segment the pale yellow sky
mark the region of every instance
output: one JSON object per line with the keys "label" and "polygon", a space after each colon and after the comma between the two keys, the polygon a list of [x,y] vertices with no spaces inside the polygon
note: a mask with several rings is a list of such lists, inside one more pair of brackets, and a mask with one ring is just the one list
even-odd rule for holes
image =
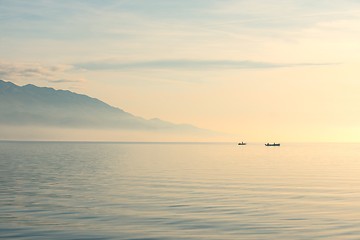
{"label": "pale yellow sky", "polygon": [[33,2],[16,1],[3,1],[0,12],[5,14],[0,29],[3,33],[0,39],[0,79],[14,82],[20,85],[30,83],[62,89],[68,89],[94,97],[139,116],[147,118],[159,118],[176,123],[188,123],[200,127],[231,134],[224,138],[229,140],[266,141],[360,141],[360,54],[360,3],[354,0],[310,1],[291,0],[287,1],[253,1],[217,0],[173,1],[156,0],[151,2],[143,1],[77,1],[71,5],[61,1]]}

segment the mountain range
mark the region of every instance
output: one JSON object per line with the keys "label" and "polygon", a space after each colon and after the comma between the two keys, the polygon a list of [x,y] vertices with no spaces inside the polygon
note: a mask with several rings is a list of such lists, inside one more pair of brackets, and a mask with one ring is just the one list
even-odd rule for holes
{"label": "mountain range", "polygon": [[109,105],[95,98],[65,90],[56,90],[52,88],[44,87],[40,87],[30,84],[23,86],[19,86],[11,82],[0,80],[0,124],[10,125],[43,126],[55,127],[80,128],[113,129],[140,130],[183,131],[200,132],[207,131],[191,125],[185,124],[176,124],[158,119],[157,118],[148,120],[134,115],[123,110]]}

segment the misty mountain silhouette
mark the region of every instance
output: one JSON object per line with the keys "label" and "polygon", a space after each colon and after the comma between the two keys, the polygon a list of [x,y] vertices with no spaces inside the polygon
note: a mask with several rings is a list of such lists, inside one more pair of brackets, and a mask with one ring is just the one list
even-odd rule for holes
{"label": "misty mountain silhouette", "polygon": [[133,130],[151,130],[194,131],[206,131],[190,125],[184,124],[175,124],[158,119],[147,120],[143,118],[133,115],[118,108],[109,105],[95,98],[65,90],[56,90],[52,88],[40,87],[30,84],[23,86],[18,86],[11,82],[0,80],[0,124],[15,125],[25,125],[46,126],[63,127],[86,128],[115,128]]}

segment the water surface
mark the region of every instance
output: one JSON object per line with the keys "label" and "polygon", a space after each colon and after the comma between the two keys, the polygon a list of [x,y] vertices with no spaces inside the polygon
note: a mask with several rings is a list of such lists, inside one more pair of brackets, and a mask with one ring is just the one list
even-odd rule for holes
{"label": "water surface", "polygon": [[278,239],[360,239],[360,144],[284,144],[280,147],[265,147],[261,144],[250,144],[244,147],[233,144],[134,144],[111,143],[0,142],[0,239]]}

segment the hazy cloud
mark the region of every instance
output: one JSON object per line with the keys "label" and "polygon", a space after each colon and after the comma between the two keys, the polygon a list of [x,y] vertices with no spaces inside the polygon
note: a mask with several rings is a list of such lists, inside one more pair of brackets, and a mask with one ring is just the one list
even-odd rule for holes
{"label": "hazy cloud", "polygon": [[0,79],[2,79],[16,82],[19,81],[45,81],[51,83],[80,83],[85,82],[85,78],[81,78],[71,77],[67,76],[70,71],[74,69],[73,66],[64,64],[52,65],[45,65],[34,63],[9,63],[4,61],[0,61]]}
{"label": "hazy cloud", "polygon": [[53,80],[50,82],[55,83],[72,83],[85,82],[86,80],[82,78],[78,78],[80,79],[63,79]]}
{"label": "hazy cloud", "polygon": [[332,65],[339,63],[290,63],[286,64],[265,62],[249,61],[245,60],[243,61],[221,60],[154,60],[152,61],[124,62],[116,61],[97,61],[84,63],[80,63],[73,65],[82,69],[91,70],[120,70],[143,69],[175,69],[198,70],[221,69],[260,69],[277,68],[294,67],[309,66]]}

